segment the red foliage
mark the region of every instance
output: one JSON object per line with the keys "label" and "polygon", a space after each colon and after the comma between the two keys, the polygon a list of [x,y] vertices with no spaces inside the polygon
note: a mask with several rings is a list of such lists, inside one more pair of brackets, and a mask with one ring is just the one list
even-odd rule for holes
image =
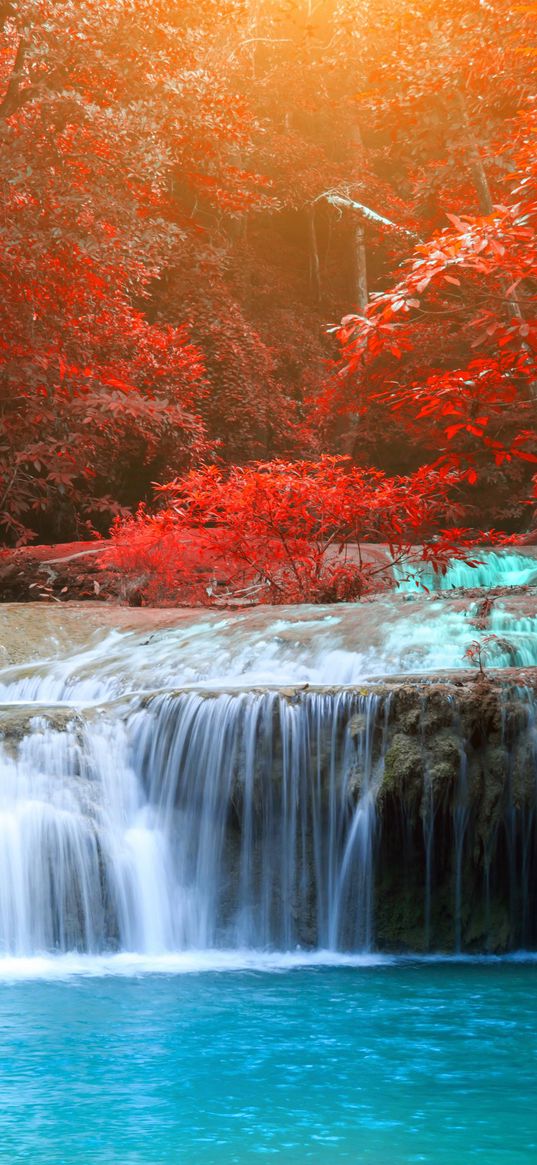
{"label": "red foliage", "polygon": [[[521,122],[515,172],[511,177],[505,205],[498,205],[488,216],[449,216],[453,224],[416,249],[393,288],[374,296],[365,314],[345,317],[339,330],[344,365],[339,381],[332,386],[322,407],[364,414],[381,407],[396,415],[409,439],[419,443],[425,454],[436,451],[434,463],[439,470],[463,470],[469,483],[490,479],[490,466],[503,468],[505,480],[527,492],[529,474],[520,473],[516,463],[537,464],[537,329],[534,286],[531,275],[537,262],[537,170],[530,142],[536,115],[531,111]],[[439,339],[439,319],[444,335]]]}
{"label": "red foliage", "polygon": [[[323,457],[317,462],[287,462],[278,460],[230,470],[226,475],[214,467],[194,471],[160,489],[167,506],[155,516],[142,509],[136,517],[115,522],[112,550],[105,556],[105,564],[119,567],[145,602],[219,603],[234,600],[245,602],[323,602],[353,600],[382,585],[390,585],[393,563],[408,564],[421,558],[441,569],[449,558],[467,554],[471,541],[462,529],[437,531],[457,515],[457,507],[447,498],[451,482],[427,469],[406,478],[389,479],[379,471],[360,471],[344,457]],[[386,543],[388,554],[369,555],[364,543]]]}
{"label": "red foliage", "polygon": [[154,475],[190,465],[209,450],[200,410],[205,392],[202,360],[183,325],[148,319],[150,287],[174,256],[185,232],[169,193],[178,174],[185,176],[190,199],[203,199],[204,206],[241,208],[264,202],[247,177],[219,155],[248,141],[248,117],[243,105],[210,63],[215,36],[225,39],[225,24],[214,29],[215,5],[209,0],[194,10],[183,4],[172,14],[157,0],[121,0],[110,6],[80,0],[23,0],[0,7],[0,120],[3,211],[0,229],[0,531],[10,542],[75,533],[88,523],[107,525],[115,512],[141,499]]}
{"label": "red foliage", "polygon": [[[527,105],[532,59],[528,41],[533,6],[458,0],[363,0],[358,18],[354,0],[252,5],[248,0],[114,0],[113,5],[85,0],[0,0],[0,170],[3,198],[0,239],[0,531],[8,541],[75,536],[148,499],[151,485],[218,457],[222,464],[280,457],[301,458],[350,447],[358,464],[406,474],[420,499],[424,480],[412,472],[432,461],[435,483],[466,479],[467,524],[488,524],[495,511],[519,526],[533,457],[535,385],[535,118]],[[389,538],[396,528],[375,534],[382,488],[400,505],[403,525],[409,483],[368,472],[373,521],[362,535]],[[340,330],[346,372],[321,393],[330,344],[325,321],[339,318],[347,303],[353,310]],[[327,576],[325,565],[304,567],[303,592],[351,593],[355,576]],[[234,513],[240,472],[201,471],[219,480]],[[273,471],[284,491],[307,471],[277,461]],[[132,527],[147,542],[148,518]],[[199,521],[195,539],[216,538]],[[244,472],[264,480],[271,475],[257,466]],[[357,277],[359,247],[367,270]]]}

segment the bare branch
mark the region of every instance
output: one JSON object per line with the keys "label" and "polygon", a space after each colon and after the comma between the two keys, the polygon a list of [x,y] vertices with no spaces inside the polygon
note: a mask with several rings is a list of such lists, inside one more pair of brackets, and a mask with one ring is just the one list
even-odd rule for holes
{"label": "bare branch", "polygon": [[331,205],[342,211],[349,210],[361,217],[363,221],[389,232],[404,236],[415,243],[424,241],[416,233],[388,219],[369,207],[335,191],[327,191],[318,196],[315,201],[325,200]]}
{"label": "bare branch", "polygon": [[242,48],[252,44],[265,43],[273,44],[284,43],[292,43],[289,38],[277,38],[256,36],[254,37],[250,37],[242,41],[232,50],[227,59],[228,62],[232,60]]}

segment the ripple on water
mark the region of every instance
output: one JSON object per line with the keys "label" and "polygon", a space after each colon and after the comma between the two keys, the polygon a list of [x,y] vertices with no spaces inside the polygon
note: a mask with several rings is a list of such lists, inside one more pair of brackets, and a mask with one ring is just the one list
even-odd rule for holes
{"label": "ripple on water", "polygon": [[286,1165],[364,1162],[368,1165],[407,1165],[420,1160],[428,1165],[480,1162],[502,1165],[533,1165],[537,1148],[537,1110],[534,1103],[534,1076],[537,1053],[536,964],[383,961],[382,965],[290,966],[289,957],[277,967],[263,962],[221,972],[150,974],[132,977],[125,960],[121,974],[79,975],[69,981],[16,982],[0,995],[0,1047],[2,1067],[0,1161],[38,1165],[170,1165],[183,1161],[204,1165],[251,1165],[261,1157],[275,1156]]}

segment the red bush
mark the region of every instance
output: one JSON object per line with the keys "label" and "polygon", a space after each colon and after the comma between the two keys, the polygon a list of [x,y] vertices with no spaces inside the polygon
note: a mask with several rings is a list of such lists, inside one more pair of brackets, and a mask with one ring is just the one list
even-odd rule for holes
{"label": "red bush", "polygon": [[[453,556],[462,555],[471,542],[462,530],[445,531],[439,538],[435,531],[456,516],[457,506],[448,497],[454,482],[423,469],[408,478],[388,478],[380,472],[359,470],[342,457],[323,457],[318,461],[258,463],[226,473],[215,467],[194,471],[160,489],[166,507],[154,516],[142,508],[135,517],[116,521],[106,559],[125,574],[128,589],[145,602],[219,603],[229,601],[285,603],[353,600],[388,583],[392,564],[416,561],[416,557],[433,561],[439,570]],[[388,553],[370,553],[363,543],[385,543]]]}

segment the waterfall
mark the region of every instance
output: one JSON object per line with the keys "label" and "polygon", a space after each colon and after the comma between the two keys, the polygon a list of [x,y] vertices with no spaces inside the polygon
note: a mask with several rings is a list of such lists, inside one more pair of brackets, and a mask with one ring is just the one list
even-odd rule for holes
{"label": "waterfall", "polygon": [[[511,667],[531,668],[537,661],[537,621],[527,597],[516,595],[467,604],[459,598],[412,599],[402,596],[381,597],[376,604],[218,615],[181,612],[176,624],[153,631],[107,631],[74,650],[49,647],[36,658],[13,659],[0,672],[0,888],[0,954],[25,957],[40,952],[133,952],[150,956],[183,951],[320,949],[326,951],[413,950],[490,951],[537,945],[537,733],[535,685],[529,670],[514,684]],[[475,638],[487,646],[486,668],[500,669],[492,675],[469,674],[465,648]],[[412,674],[367,680],[372,639],[377,671]],[[61,610],[55,616],[60,634],[76,614]],[[451,672],[429,674],[434,664]]]}
{"label": "waterfall", "polygon": [[92,952],[117,948],[147,953],[218,946],[293,949],[298,945],[365,950],[372,942],[372,885],[377,792],[380,785],[389,700],[351,693],[222,693],[214,695],[191,692],[153,696],[131,711],[124,722],[101,714],[61,730],[35,717],[12,755],[5,746],[0,757],[0,950],[15,954],[76,948]]}
{"label": "waterfall", "polygon": [[382,922],[385,906],[394,897],[396,918],[405,879],[419,879],[411,909],[421,928],[411,944],[466,949],[468,902],[486,919],[474,942],[489,942],[491,909],[501,913],[506,945],[537,941],[537,734],[533,691],[509,686],[465,700],[451,688],[399,683],[371,689],[172,691],[80,711],[58,726],[55,713],[33,717],[4,741],[0,754],[0,952],[25,956],[40,951],[131,951],[147,954],[216,948],[362,950],[398,942],[392,923]]}

